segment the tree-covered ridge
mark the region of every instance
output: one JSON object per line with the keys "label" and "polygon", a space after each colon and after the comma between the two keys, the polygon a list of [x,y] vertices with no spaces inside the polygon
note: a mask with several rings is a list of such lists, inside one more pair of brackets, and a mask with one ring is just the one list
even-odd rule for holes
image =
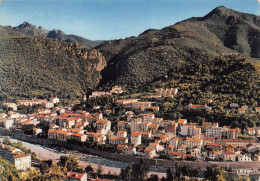
{"label": "tree-covered ridge", "polygon": [[[208,61],[204,61],[199,64],[193,63],[190,64],[177,70],[169,71],[166,77],[162,77],[150,84],[143,87],[140,91],[151,91],[155,88],[166,87],[178,87],[180,90],[174,98],[167,98],[167,103],[163,107],[163,115],[164,119],[176,119],[184,117],[191,121],[196,122],[210,121],[211,122],[218,122],[222,125],[231,125],[233,128],[238,126],[244,128],[258,126],[260,125],[259,115],[255,113],[251,113],[255,108],[259,106],[260,98],[260,81],[259,70],[256,63],[251,62],[251,61],[239,56],[220,56]],[[189,103],[196,104],[207,104],[213,109],[209,112],[188,112],[185,108]],[[244,114],[239,114],[236,108],[231,108],[230,103],[237,103],[240,107],[246,105],[251,109]],[[210,99],[213,101],[210,103]]]}
{"label": "tree-covered ridge", "polygon": [[249,58],[259,58],[260,36],[260,17],[253,15],[239,12],[223,7],[218,7],[204,17],[196,18],[192,18],[164,28],[160,30],[148,30],[136,37],[131,37],[124,39],[109,41],[97,47],[108,61],[108,65],[102,72],[102,79],[99,86],[114,84],[123,85],[130,87],[138,87],[151,82],[165,75],[169,71],[184,65],[189,65],[192,61],[198,64],[202,61],[211,59],[216,55],[224,53],[238,52]]}
{"label": "tree-covered ridge", "polygon": [[82,94],[90,88],[95,88],[97,85],[101,77],[100,72],[106,64],[103,56],[96,50],[88,50],[77,44],[61,42],[42,37],[17,37],[2,35],[0,37],[0,82],[1,80],[0,92],[2,99],[22,97],[24,98],[47,97],[56,95],[64,99],[74,99],[82,96]]}

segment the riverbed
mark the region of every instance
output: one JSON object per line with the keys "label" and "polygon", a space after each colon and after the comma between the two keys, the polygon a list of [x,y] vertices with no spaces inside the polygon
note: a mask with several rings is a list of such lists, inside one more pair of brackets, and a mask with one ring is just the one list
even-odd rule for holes
{"label": "riverbed", "polygon": [[[103,169],[103,174],[108,174],[108,173],[116,175],[120,175],[121,168],[125,168],[126,166],[130,166],[131,168],[131,163],[120,161],[118,161],[93,155],[77,152],[79,151],[71,150],[64,150],[64,148],[61,152],[60,149],[47,147],[41,145],[28,143],[28,142],[21,141],[24,147],[31,150],[33,152],[35,152],[38,157],[43,160],[48,160],[50,159],[58,163],[60,156],[65,155],[73,155],[78,156],[79,160],[79,165],[83,168],[84,168],[89,165],[91,165],[96,172],[97,168],[101,165]],[[159,178],[164,177],[166,176],[165,171],[166,173],[166,168],[160,167],[155,167],[151,166],[150,169],[148,176],[151,174],[157,174]],[[20,140],[10,138],[11,143],[12,142],[17,142]],[[3,139],[1,138],[0,138],[1,141]]]}

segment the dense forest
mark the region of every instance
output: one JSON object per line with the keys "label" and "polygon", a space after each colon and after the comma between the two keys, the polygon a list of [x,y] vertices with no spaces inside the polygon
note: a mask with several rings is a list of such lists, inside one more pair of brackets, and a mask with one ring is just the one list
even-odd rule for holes
{"label": "dense forest", "polygon": [[103,56],[96,50],[89,50],[78,44],[67,43],[57,41],[43,37],[31,37],[0,35],[0,83],[1,81],[0,90],[1,100],[14,99],[19,97],[26,98],[47,98],[55,95],[63,99],[75,99],[82,96],[87,91],[96,87],[101,77],[100,72],[106,64]]}

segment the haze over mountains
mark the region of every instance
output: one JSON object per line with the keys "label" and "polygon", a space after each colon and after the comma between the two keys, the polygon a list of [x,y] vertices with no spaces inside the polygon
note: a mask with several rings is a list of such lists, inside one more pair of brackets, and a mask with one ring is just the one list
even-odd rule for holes
{"label": "haze over mountains", "polygon": [[18,31],[19,32],[25,35],[32,36],[44,36],[50,38],[56,39],[60,41],[63,41],[71,43],[78,43],[87,48],[93,48],[102,43],[104,43],[104,41],[92,41],[82,37],[74,35],[67,35],[63,32],[60,30],[53,30],[51,31],[47,30],[40,26],[38,27],[27,22],[24,22],[24,23],[16,27],[14,27],[8,26],[7,28]]}
{"label": "haze over mountains", "polygon": [[[1,82],[7,81],[6,86],[2,85],[0,93],[7,95],[12,91],[12,97],[22,97],[47,95],[51,95],[55,94],[61,97],[67,96],[78,97],[89,89],[109,87],[113,85],[120,85],[131,88],[137,89],[151,84],[164,77],[168,76],[174,72],[178,72],[185,67],[208,64],[214,61],[215,57],[225,53],[238,52],[251,62],[249,67],[250,73],[256,75],[255,81],[259,81],[258,70],[260,54],[260,17],[253,15],[239,12],[223,7],[218,7],[205,16],[197,18],[191,18],[159,30],[151,29],[146,31],[135,37],[131,37],[124,39],[108,41],[99,45],[89,41],[73,35],[66,35],[59,30],[49,31],[41,27],[37,27],[25,22],[21,25],[17,27],[0,27],[1,48],[0,53],[0,59],[5,66],[0,73],[2,78]],[[72,43],[76,42],[86,47],[94,47],[98,50],[88,50],[78,45]],[[12,77],[27,77],[18,82]],[[54,80],[57,76],[59,81]],[[57,82],[62,82],[62,86]],[[53,68],[57,65],[58,69]],[[24,62],[22,65],[18,62]],[[40,64],[42,68],[39,69]]]}

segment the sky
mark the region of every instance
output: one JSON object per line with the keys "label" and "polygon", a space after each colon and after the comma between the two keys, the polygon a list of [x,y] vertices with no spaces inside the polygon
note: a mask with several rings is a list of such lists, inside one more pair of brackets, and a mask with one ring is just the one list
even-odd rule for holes
{"label": "sky", "polygon": [[260,15],[260,0],[0,0],[0,25],[6,25],[17,26],[25,21],[38,26],[41,26],[48,30],[59,29],[68,34],[74,34],[92,40],[108,40],[124,38],[131,36],[137,36],[147,29],[159,29],[171,25],[188,18],[195,16],[204,16],[217,6],[222,6],[243,12]]}

